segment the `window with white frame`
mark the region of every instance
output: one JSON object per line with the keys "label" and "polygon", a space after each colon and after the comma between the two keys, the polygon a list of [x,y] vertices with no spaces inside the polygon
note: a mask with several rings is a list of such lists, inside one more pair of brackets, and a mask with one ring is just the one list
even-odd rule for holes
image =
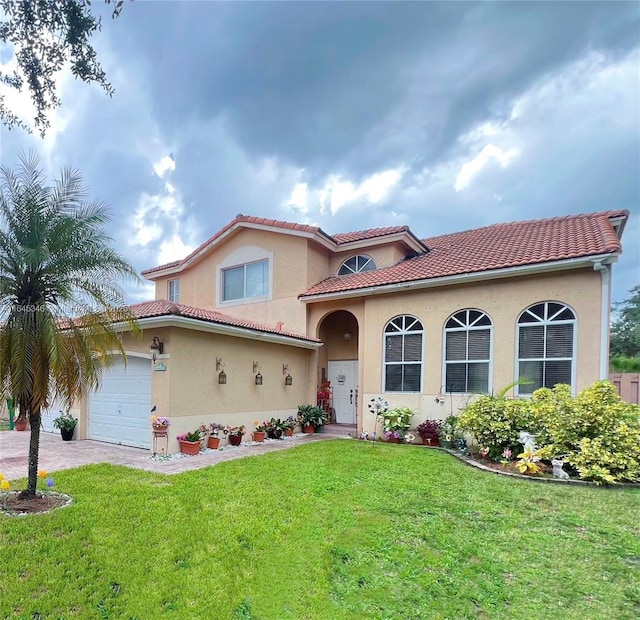
{"label": "window with white frame", "polygon": [[179,303],[180,282],[177,278],[176,280],[172,280],[168,281],[168,297],[167,295],[168,300],[175,303]]}
{"label": "window with white frame", "polygon": [[573,385],[573,373],[575,361],[574,341],[576,326],[575,312],[566,305],[556,302],[542,302],[527,308],[520,316],[518,320],[518,377],[525,377],[531,380],[532,384],[518,386],[518,394],[529,394],[541,387],[553,388],[558,383]]}
{"label": "window with white frame", "polygon": [[269,267],[269,260],[262,260],[228,268],[222,270],[222,301],[231,301],[263,297],[267,297],[269,279],[268,275]]}
{"label": "window with white frame", "polygon": [[463,393],[490,392],[490,383],[492,322],[488,315],[480,310],[466,309],[458,312],[451,316],[445,324],[445,384],[446,392]]}
{"label": "window with white frame", "polygon": [[362,255],[358,255],[350,258],[341,265],[338,271],[338,275],[346,275],[373,270],[377,268],[374,260],[368,256]]}
{"label": "window with white frame", "polygon": [[403,315],[393,319],[385,326],[384,333],[384,392],[421,392],[423,341],[424,332],[422,323],[415,317],[408,315]]}

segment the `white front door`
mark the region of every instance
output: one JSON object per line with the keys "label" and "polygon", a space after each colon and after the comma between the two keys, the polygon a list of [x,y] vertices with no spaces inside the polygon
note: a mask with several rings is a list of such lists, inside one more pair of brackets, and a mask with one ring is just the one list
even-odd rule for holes
{"label": "white front door", "polygon": [[335,422],[345,424],[356,424],[356,415],[358,392],[358,364],[357,360],[349,361],[328,361],[328,378],[331,383],[333,391],[333,405],[335,412]]}
{"label": "white front door", "polygon": [[88,404],[88,438],[113,443],[145,448],[149,448],[151,435],[149,418],[151,406],[151,363],[148,359],[129,356],[125,367],[123,359],[118,358],[112,366],[104,370],[100,389],[90,394]]}

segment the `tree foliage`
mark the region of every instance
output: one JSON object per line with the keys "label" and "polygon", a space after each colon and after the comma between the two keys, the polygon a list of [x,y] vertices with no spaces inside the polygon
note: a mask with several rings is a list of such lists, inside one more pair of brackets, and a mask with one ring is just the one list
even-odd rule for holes
{"label": "tree foliage", "polygon": [[[4,13],[0,26],[0,42],[13,47],[17,68],[10,72],[0,72],[0,83],[19,91],[26,87],[29,91],[36,110],[35,125],[43,136],[49,125],[46,112],[59,106],[55,80],[58,73],[68,61],[74,76],[84,81],[97,83],[111,96],[113,89],[97,59],[97,54],[90,42],[92,37],[101,27],[100,19],[91,13],[91,0],[0,0],[0,7]],[[21,127],[29,131],[29,127],[13,112],[7,107],[4,96],[0,92],[0,119],[8,128]],[[124,5],[124,0],[105,0],[106,4],[113,4],[112,18],[118,17]]]}
{"label": "tree foliage", "polygon": [[139,331],[117,282],[120,277],[137,278],[134,268],[111,247],[103,229],[107,214],[103,203],[85,201],[86,192],[78,173],[67,168],[52,185],[48,184],[35,156],[22,157],[16,172],[0,167],[0,397],[14,397],[20,408],[19,418],[29,418],[31,430],[27,495],[35,495],[37,475],[41,410],[57,399],[70,408],[74,400],[99,386],[102,368],[114,358],[108,355],[114,351],[125,352],[115,325],[125,323],[134,331]]}
{"label": "tree foliage", "polygon": [[640,285],[637,285],[630,290],[630,296],[622,302],[614,304],[614,318],[611,329],[610,351],[611,357],[620,356],[629,358],[640,357]]}

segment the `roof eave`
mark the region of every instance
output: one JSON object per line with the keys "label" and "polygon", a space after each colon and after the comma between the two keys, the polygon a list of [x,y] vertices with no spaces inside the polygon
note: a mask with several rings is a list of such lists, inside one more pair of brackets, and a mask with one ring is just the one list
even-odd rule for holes
{"label": "roof eave", "polygon": [[414,290],[474,282],[489,279],[496,279],[573,269],[589,266],[595,262],[606,264],[616,263],[618,259],[618,253],[604,253],[606,254],[593,255],[542,263],[525,265],[447,276],[387,284],[348,290],[299,296],[299,300],[306,303],[336,299],[353,298],[368,295],[386,294],[400,290]]}
{"label": "roof eave", "polygon": [[[317,349],[323,346],[322,342],[301,339],[290,336],[235,326],[212,322],[206,320],[170,314],[136,319],[141,328],[149,327],[179,327],[216,334],[233,336],[256,341],[260,341],[309,349]],[[122,322],[113,327],[118,331],[128,331],[129,327]]]}
{"label": "roof eave", "polygon": [[429,250],[425,244],[424,244],[414,235],[407,231],[403,231],[388,235],[384,235],[342,243],[337,245],[335,249],[338,252],[361,249],[365,249],[374,246],[396,242],[400,242],[410,249],[418,253],[423,253]]}

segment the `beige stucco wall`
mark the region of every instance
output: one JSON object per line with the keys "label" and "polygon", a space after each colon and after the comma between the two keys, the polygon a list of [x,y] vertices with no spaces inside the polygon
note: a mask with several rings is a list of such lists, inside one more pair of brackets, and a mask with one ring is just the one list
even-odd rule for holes
{"label": "beige stucco wall", "polygon": [[[309,331],[314,334],[327,312],[352,308],[360,326],[359,342],[360,404],[358,419],[360,429],[374,430],[375,421],[365,407],[371,398],[381,395],[383,366],[383,330],[389,319],[402,314],[411,314],[422,320],[425,330],[423,376],[423,392],[419,394],[387,393],[383,395],[392,406],[409,406],[417,412],[415,423],[427,418],[441,418],[456,412],[468,402],[469,396],[444,395],[444,406],[435,402],[444,382],[442,364],[443,329],[446,319],[456,311],[467,308],[477,308],[489,314],[493,322],[493,351],[492,388],[497,391],[516,379],[516,319],[523,309],[537,302],[555,300],[573,307],[577,317],[576,374],[576,390],[583,389],[599,378],[600,306],[601,287],[599,274],[586,268],[565,273],[495,280],[490,282],[426,289],[419,291],[367,296],[359,309],[352,299],[341,304],[337,301],[311,304],[309,311]],[[331,346],[320,354],[326,359],[332,359]]]}
{"label": "beige stucco wall", "polygon": [[381,268],[393,266],[406,257],[408,252],[405,246],[398,242],[386,243],[365,248],[347,250],[338,252],[332,255],[330,263],[330,275],[336,275],[340,266],[348,259],[357,255],[367,255],[375,261],[377,268]]}
{"label": "beige stucco wall", "polygon": [[[163,415],[168,415],[172,421],[169,451],[178,451],[178,445],[175,438],[178,434],[197,428],[200,424],[214,422],[232,425],[246,424],[250,433],[253,429],[253,422],[273,417],[284,418],[296,414],[298,405],[313,401],[315,390],[314,376],[316,360],[315,351],[287,346],[182,329],[172,329],[171,334],[171,348],[166,348],[171,358],[164,360],[168,371],[153,374],[153,397]],[[219,385],[215,368],[217,356],[223,359],[227,385]],[[252,361],[260,362],[263,385],[255,386]],[[288,365],[293,379],[293,386],[284,386],[283,364]]]}
{"label": "beige stucco wall", "polygon": [[[223,313],[271,325],[283,322],[285,330],[304,333],[306,322],[306,309],[296,298],[305,288],[307,282],[315,283],[325,277],[328,259],[320,251],[314,250],[314,260],[310,268],[307,249],[311,242],[306,238],[274,232],[240,228],[235,234],[208,253],[197,263],[177,274],[160,278],[156,282],[156,299],[167,298],[167,281],[173,279],[180,279],[180,303],[197,307],[217,310]],[[259,248],[272,255],[272,287],[269,300],[223,303],[218,299],[216,283],[221,263],[233,253],[247,247]]]}

